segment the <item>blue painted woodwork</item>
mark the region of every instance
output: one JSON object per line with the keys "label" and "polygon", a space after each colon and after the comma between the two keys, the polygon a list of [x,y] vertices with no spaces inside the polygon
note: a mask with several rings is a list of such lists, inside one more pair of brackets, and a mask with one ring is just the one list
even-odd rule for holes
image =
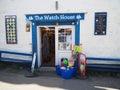
{"label": "blue painted woodwork", "polygon": [[0,62],[1,61],[12,62],[25,63],[31,63],[33,61],[31,60],[25,60],[21,59],[23,60],[19,59],[9,58],[1,58]]}
{"label": "blue painted woodwork", "polygon": [[102,58],[90,57],[85,58],[88,60],[98,60],[111,61],[120,61],[120,58]]}
{"label": "blue painted woodwork", "polygon": [[104,71],[107,72],[105,71],[110,72],[120,72],[120,65],[106,64],[89,64],[85,65],[87,66],[87,71]]}
{"label": "blue painted woodwork", "polygon": [[60,20],[58,21],[63,20],[83,20],[84,18],[84,13],[64,13],[60,14],[27,14],[26,16],[28,20],[33,21],[52,21],[52,20],[56,21]]}
{"label": "blue painted woodwork", "polygon": [[[33,50],[34,48],[33,52],[37,52],[37,39],[36,35],[37,37],[36,33],[37,35],[36,28],[38,26],[47,26],[45,25],[49,26],[53,25],[52,26],[56,25],[56,22],[60,24],[58,25],[72,25],[72,22],[76,23],[75,24],[75,44],[78,45],[80,44],[80,20],[84,20],[84,14],[82,13],[68,13],[66,14],[32,14],[26,15],[27,19],[31,21],[33,21],[31,22],[35,24],[32,24],[32,36]],[[92,69],[91,67],[95,68],[93,69],[98,68],[98,70],[107,70],[107,67],[110,69],[114,68],[116,70],[113,71],[117,71],[115,68],[118,68],[118,66],[112,66],[111,68],[111,65],[107,66],[109,65],[104,66],[104,64],[100,65],[96,64],[98,65],[93,65],[87,64],[87,68]],[[112,60],[120,61],[120,59],[116,59],[104,58],[97,58],[87,57],[87,60],[103,60],[114,61]],[[36,65],[38,64],[37,62]]]}
{"label": "blue painted woodwork", "polygon": [[23,60],[19,59],[15,58],[17,59],[14,58],[8,58],[10,57],[5,58],[1,56],[2,54],[6,53],[7,54],[11,54],[12,55],[13,54],[18,55],[29,56],[33,57],[33,54],[27,53],[16,52],[8,51],[0,51],[0,61],[13,62],[26,63],[31,63],[32,62],[32,58],[31,60],[27,60],[21,59]]}
{"label": "blue painted woodwork", "polygon": [[[33,48],[33,52],[36,52],[37,54],[37,34],[36,27],[39,26],[47,26],[45,25],[49,26],[52,25],[56,25],[56,22],[60,24],[58,25],[72,25],[72,22],[76,23],[75,24],[75,44],[79,45],[80,41],[79,43],[80,38],[79,40],[80,36],[79,37],[80,29],[80,20],[83,20],[84,18],[84,13],[63,13],[61,14],[30,14],[26,15],[26,18],[30,21],[32,21],[32,38]],[[37,57],[36,60],[37,61],[35,66],[37,67],[38,63]]]}
{"label": "blue painted woodwork", "polygon": [[33,48],[33,52],[37,52],[37,35],[36,26],[36,22],[33,22],[32,25],[32,40]]}
{"label": "blue painted woodwork", "polygon": [[[33,22],[32,25],[32,39],[33,49],[33,53],[37,53],[37,33],[36,26],[36,22]],[[38,60],[36,56],[35,68],[38,68]]]}
{"label": "blue painted woodwork", "polygon": [[38,21],[37,20],[36,25],[39,26],[52,26],[56,25],[56,22],[60,24],[58,25],[72,25],[72,22],[76,22],[74,20],[70,21],[72,20],[69,21],[69,20],[65,21],[40,21],[42,22]]}
{"label": "blue painted woodwork", "polygon": [[116,72],[120,72],[120,64],[117,62],[120,62],[120,59],[118,58],[101,58],[91,57],[87,57],[86,60],[93,60],[97,61],[95,60],[100,61],[105,61],[110,62],[108,61],[116,62],[116,64],[106,64],[108,63],[102,64],[87,64],[87,70],[90,71],[103,71]]}
{"label": "blue painted woodwork", "polygon": [[80,20],[77,20],[75,24],[75,44],[78,45],[80,44]]}
{"label": "blue painted woodwork", "polygon": [[[0,53],[4,53],[11,54],[23,55],[28,56],[32,56],[32,54],[26,53],[17,52],[7,51],[0,51]],[[0,54],[0,56],[1,56],[1,55]]]}

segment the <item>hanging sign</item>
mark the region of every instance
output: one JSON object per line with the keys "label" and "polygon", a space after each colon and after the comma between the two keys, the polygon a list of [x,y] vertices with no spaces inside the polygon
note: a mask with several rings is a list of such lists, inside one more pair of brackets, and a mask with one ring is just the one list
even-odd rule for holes
{"label": "hanging sign", "polygon": [[34,14],[26,15],[27,19],[31,21],[44,21],[49,20],[47,21],[52,20],[80,20],[84,19],[84,14],[82,13],[77,13],[69,14],[71,13],[67,14]]}

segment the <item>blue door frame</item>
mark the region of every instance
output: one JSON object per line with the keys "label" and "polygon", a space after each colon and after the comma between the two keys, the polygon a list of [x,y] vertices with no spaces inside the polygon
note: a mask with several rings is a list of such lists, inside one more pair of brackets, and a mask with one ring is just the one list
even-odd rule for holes
{"label": "blue door frame", "polygon": [[[38,26],[53,25],[51,26],[56,25],[56,21],[57,23],[58,21],[59,25],[72,25],[73,21],[74,22],[75,28],[75,44],[78,45],[80,44],[80,20],[84,20],[84,13],[68,13],[66,14],[30,14],[26,15],[26,18],[30,21],[32,22],[32,40],[33,48],[33,52],[37,53],[37,29],[36,31],[37,26]],[[36,63],[35,67],[38,68],[38,60],[36,57]]]}

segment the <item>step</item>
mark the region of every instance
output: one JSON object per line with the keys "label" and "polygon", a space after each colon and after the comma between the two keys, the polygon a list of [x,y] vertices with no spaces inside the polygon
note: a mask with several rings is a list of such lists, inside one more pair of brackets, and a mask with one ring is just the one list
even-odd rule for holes
{"label": "step", "polygon": [[55,67],[41,67],[40,66],[39,71],[46,71],[47,72],[51,71],[55,71]]}

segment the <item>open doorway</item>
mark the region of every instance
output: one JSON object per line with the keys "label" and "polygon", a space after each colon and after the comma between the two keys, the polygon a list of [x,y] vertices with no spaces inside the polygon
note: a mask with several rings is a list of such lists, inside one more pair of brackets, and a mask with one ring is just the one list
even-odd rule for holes
{"label": "open doorway", "polygon": [[42,45],[41,52],[41,65],[44,66],[55,66],[55,27],[40,27],[41,34],[40,38],[41,36],[41,47]]}

